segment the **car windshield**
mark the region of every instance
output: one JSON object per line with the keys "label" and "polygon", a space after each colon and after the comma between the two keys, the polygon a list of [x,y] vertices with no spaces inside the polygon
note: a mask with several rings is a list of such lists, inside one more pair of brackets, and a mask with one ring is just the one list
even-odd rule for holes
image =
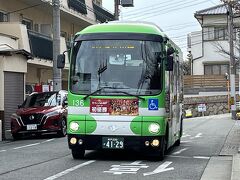
{"label": "car windshield", "polygon": [[22,105],[21,107],[25,108],[32,107],[38,107],[55,106],[59,105],[61,101],[61,96],[59,99],[59,94],[55,92],[48,92],[46,93],[42,93],[34,94],[26,98],[26,99]]}
{"label": "car windshield", "polygon": [[[73,93],[80,94],[90,94],[96,92],[101,95],[111,94],[112,95],[123,95],[127,93],[134,95],[151,95],[160,93],[161,89],[161,81],[162,67],[160,59],[162,49],[161,42],[131,40],[95,40],[93,41],[88,41],[76,42],[73,49],[73,53],[71,65],[70,84],[70,89]],[[98,90],[104,87],[108,87],[99,92]]]}

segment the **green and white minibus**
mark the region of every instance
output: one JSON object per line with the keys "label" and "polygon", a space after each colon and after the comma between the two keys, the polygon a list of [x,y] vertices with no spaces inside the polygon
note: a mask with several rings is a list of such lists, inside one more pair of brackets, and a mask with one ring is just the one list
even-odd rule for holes
{"label": "green and white minibus", "polygon": [[[68,115],[67,120],[68,142],[70,148],[74,159],[84,158],[85,150],[97,150],[101,149],[122,150],[128,149],[139,150],[144,152],[159,159],[163,159],[165,151],[172,145],[179,145],[182,132],[182,105],[183,99],[182,76],[182,52],[156,25],[140,22],[114,22],[110,23],[93,25],[86,28],[76,34],[70,52],[70,65],[68,99]],[[58,55],[58,68],[64,68],[64,55]]]}

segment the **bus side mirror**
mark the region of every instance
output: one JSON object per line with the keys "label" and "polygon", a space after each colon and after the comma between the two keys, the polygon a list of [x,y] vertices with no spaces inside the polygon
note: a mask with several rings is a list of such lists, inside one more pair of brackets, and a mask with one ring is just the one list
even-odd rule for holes
{"label": "bus side mirror", "polygon": [[62,69],[65,67],[65,55],[63,54],[61,54],[57,56],[57,68]]}
{"label": "bus side mirror", "polygon": [[173,47],[169,47],[167,50],[167,56],[168,56],[172,55],[175,51]]}
{"label": "bus side mirror", "polygon": [[167,56],[166,69],[166,71],[173,71],[173,65],[174,61],[173,60],[173,56]]}

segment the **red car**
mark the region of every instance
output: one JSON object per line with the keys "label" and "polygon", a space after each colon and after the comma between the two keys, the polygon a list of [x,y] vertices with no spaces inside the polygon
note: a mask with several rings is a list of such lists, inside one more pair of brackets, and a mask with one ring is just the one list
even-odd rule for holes
{"label": "red car", "polygon": [[19,106],[17,111],[11,117],[11,131],[13,139],[18,139],[24,134],[40,134],[48,132],[55,132],[62,137],[66,136],[67,122],[66,124],[67,110],[67,91],[61,90],[62,91],[54,92],[33,93],[26,98],[22,105]]}

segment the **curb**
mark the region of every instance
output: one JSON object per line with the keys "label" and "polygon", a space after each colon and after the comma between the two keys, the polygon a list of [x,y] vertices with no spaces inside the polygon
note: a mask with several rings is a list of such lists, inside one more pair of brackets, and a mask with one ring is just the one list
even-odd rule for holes
{"label": "curb", "polygon": [[[231,180],[239,180],[240,174],[240,155],[239,153],[234,155],[233,154],[232,167]],[[240,151],[240,148],[239,149]]]}

